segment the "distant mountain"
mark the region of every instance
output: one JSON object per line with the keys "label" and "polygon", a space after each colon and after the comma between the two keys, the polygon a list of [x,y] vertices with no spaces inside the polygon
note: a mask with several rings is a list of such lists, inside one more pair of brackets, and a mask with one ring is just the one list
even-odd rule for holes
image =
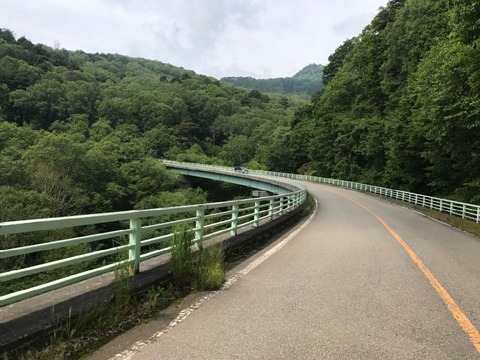
{"label": "distant mountain", "polygon": [[265,79],[257,79],[250,77],[225,77],[220,80],[221,82],[230,84],[247,89],[253,89],[267,93],[279,93],[283,94],[312,95],[317,91],[324,88],[324,85],[322,80],[323,74],[323,66],[319,64],[310,64],[302,69],[292,77]]}

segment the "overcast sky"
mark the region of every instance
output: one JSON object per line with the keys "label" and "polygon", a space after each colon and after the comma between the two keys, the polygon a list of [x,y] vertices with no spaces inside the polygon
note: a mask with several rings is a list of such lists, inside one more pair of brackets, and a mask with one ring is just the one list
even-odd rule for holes
{"label": "overcast sky", "polygon": [[13,31],[17,38],[23,36],[35,43],[41,43],[54,47],[55,41],[59,42],[61,48],[89,52],[118,53],[124,55],[154,59],[218,78],[225,76],[250,76],[258,78],[285,77],[291,76],[310,63],[326,64],[329,55],[348,38],[358,35],[377,13],[380,7],[387,4],[388,0],[0,0],[0,28],[7,28]]}

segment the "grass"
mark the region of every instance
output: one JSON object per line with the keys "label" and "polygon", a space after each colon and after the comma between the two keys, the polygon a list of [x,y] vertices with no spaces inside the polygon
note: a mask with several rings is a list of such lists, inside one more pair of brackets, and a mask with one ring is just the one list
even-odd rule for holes
{"label": "grass", "polygon": [[[139,324],[147,321],[159,311],[167,307],[191,291],[199,291],[216,289],[222,285],[225,279],[224,253],[221,245],[212,246],[198,252],[197,256],[193,256],[191,249],[191,234],[186,227],[177,229],[172,244],[172,258],[171,263],[174,282],[166,287],[153,286],[144,293],[136,297],[131,294],[128,265],[120,267],[115,273],[115,286],[113,298],[85,311],[78,316],[72,316],[71,309],[67,320],[62,323],[56,320],[57,325],[47,342],[34,344],[29,349],[21,349],[0,355],[1,360],[50,360],[79,359],[98,348],[114,337]],[[57,319],[54,307],[52,309],[52,318]]]}
{"label": "grass", "polygon": [[386,197],[380,195],[376,195],[369,193],[369,195],[374,196],[385,201],[410,209],[414,210],[427,216],[445,223],[450,225],[461,230],[480,237],[480,224],[470,219],[462,219],[461,217],[442,212],[418,205],[413,204],[399,200]]}
{"label": "grass", "polygon": [[223,248],[221,244],[213,245],[206,248],[203,248],[196,253],[192,253],[191,247],[192,243],[192,234],[187,227],[182,226],[177,228],[174,234],[171,246],[171,265],[174,284],[180,287],[188,287],[195,291],[211,290],[220,288],[225,280],[225,258]]}
{"label": "grass", "polygon": [[194,289],[202,291],[205,290],[212,290],[220,288],[225,281],[225,258],[222,244],[216,244],[202,250],[199,255],[194,264],[194,268],[193,270],[194,274],[192,286]]}
{"label": "grass", "polygon": [[409,204],[405,205],[405,204],[401,202],[401,205],[415,210],[428,216],[448,224],[459,229],[480,237],[480,225],[474,221],[469,219],[463,219],[460,217],[440,212],[426,208]]}
{"label": "grass", "polygon": [[185,287],[190,285],[193,271],[191,245],[192,247],[192,238],[188,228],[184,225],[178,226],[174,233],[171,245],[171,260],[170,260],[174,284],[180,287]]}
{"label": "grass", "polygon": [[[172,304],[181,294],[175,293],[172,287],[162,287],[156,286],[149,289],[142,297],[132,298],[128,301],[113,299],[83,313],[76,318],[69,319],[63,326],[59,326],[46,344],[41,344],[16,352],[11,352],[0,357],[3,360],[49,360],[82,359],[109,341],[114,337],[139,324],[149,320],[154,314]],[[118,306],[122,306],[120,311],[123,315],[119,317]]]}

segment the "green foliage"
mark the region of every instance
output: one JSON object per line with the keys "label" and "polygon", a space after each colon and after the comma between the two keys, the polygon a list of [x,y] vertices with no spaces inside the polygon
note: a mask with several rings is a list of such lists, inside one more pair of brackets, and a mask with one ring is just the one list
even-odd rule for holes
{"label": "green foliage", "polygon": [[335,75],[337,72],[343,65],[347,56],[351,51],[353,49],[354,41],[353,39],[346,39],[344,43],[337,48],[328,58],[329,63],[323,68],[323,82],[326,86]]}
{"label": "green foliage", "polygon": [[174,191],[163,191],[154,195],[150,195],[145,197],[141,200],[136,203],[134,209],[140,209],[159,208],[168,207],[181,206],[205,203],[207,202],[207,195],[202,189],[198,188],[193,189],[189,188],[187,189],[182,189]]}
{"label": "green foliage", "polygon": [[253,145],[245,135],[240,135],[236,136],[231,136],[226,143],[222,148],[221,157],[225,160],[230,164],[237,165],[241,165],[245,163],[254,156],[255,152]]}
{"label": "green foliage", "polygon": [[449,32],[446,16],[447,10],[447,0],[436,1],[430,0],[409,0],[403,7],[396,9],[395,21],[391,22],[385,30],[385,40],[387,47],[386,55],[380,71],[383,78],[381,82],[382,89],[389,98],[387,104],[388,110],[398,107],[398,102],[401,98],[401,90],[407,84],[407,79],[417,68],[420,62],[440,38],[445,38]]}
{"label": "green foliage", "polygon": [[[176,190],[177,182],[152,158],[163,157],[184,161],[229,165],[246,164],[250,167],[337,177],[433,194],[453,195],[466,201],[472,195],[479,176],[477,135],[480,85],[480,57],[478,53],[478,1],[390,0],[359,35],[342,43],[330,57],[327,66],[309,65],[291,78],[260,80],[237,78],[217,80],[163,63],[113,54],[89,54],[82,52],[55,51],[47,47],[33,44],[24,38],[16,39],[7,28],[0,31],[0,113],[5,137],[0,131],[0,186],[7,186],[21,196],[33,191],[42,195],[49,205],[43,211],[64,214],[132,209],[155,204],[183,202],[181,193],[173,194],[169,200],[166,192]],[[309,105],[294,97],[262,93],[274,91],[286,93],[306,92],[313,95]],[[316,93],[308,87],[312,84],[321,84],[322,74],[327,88]],[[250,90],[246,91],[222,83],[230,80]],[[6,121],[23,125],[12,128]]]}
{"label": "green foliage", "polygon": [[461,201],[478,201],[476,191],[480,175],[478,131],[479,122],[480,60],[478,45],[478,1],[391,0],[377,15],[361,34],[341,45],[329,59],[330,63],[324,69],[326,89],[315,96],[310,105],[299,109],[288,127],[279,132],[273,132],[273,140],[266,148],[260,147],[256,157],[277,170],[293,171],[364,182],[439,196],[449,196]]}
{"label": "green foliage", "polygon": [[176,149],[169,149],[171,150],[166,153],[171,155],[169,157],[174,159],[178,161],[195,163],[210,164],[216,164],[221,163],[221,161],[213,158],[205,154],[203,149],[197,144],[193,144],[189,149],[183,152],[178,152],[175,154],[171,151]]}
{"label": "green foliage", "polygon": [[480,3],[476,0],[448,0],[452,9],[450,13],[451,17],[451,25],[456,34],[464,44],[470,44],[477,43],[480,36]]}
{"label": "green foliage", "polygon": [[2,196],[0,196],[0,204],[1,208],[0,217],[0,221],[10,221],[19,220],[27,218],[31,218],[48,217],[52,215],[53,211],[53,201],[45,194],[30,190],[15,189],[13,186],[1,186],[0,188]]}
{"label": "green foliage", "polygon": [[257,79],[250,77],[225,77],[220,80],[223,82],[247,89],[251,89],[267,93],[272,93],[306,95],[312,95],[317,91],[323,89],[322,74],[323,69],[322,65],[310,64],[301,70],[292,77],[265,79]]}
{"label": "green foliage", "polygon": [[480,133],[480,94],[472,89],[479,85],[473,81],[478,70],[472,66],[472,60],[478,55],[477,50],[454,40],[447,40],[440,43],[432,49],[427,58],[420,64],[417,72],[410,85],[409,90],[415,100],[415,109],[412,116],[415,126],[423,135],[425,140],[422,156],[428,161],[427,174],[432,190],[438,194],[449,194],[464,184],[477,180],[480,176],[480,164],[476,155],[480,152],[480,145],[478,141]]}
{"label": "green foliage", "polygon": [[[261,147],[268,147],[272,137],[267,136],[279,125],[286,125],[295,108],[304,103],[297,98],[264,94],[257,90],[247,91],[225,85],[215,79],[163,63],[113,54],[90,54],[80,51],[53,50],[45,46],[33,44],[25,38],[15,39],[11,31],[3,28],[0,43],[0,120],[21,125],[17,130],[8,129],[8,133],[24,131],[28,142],[19,138],[19,146],[5,139],[5,148],[1,147],[0,163],[5,171],[0,174],[0,184],[45,193],[50,196],[67,199],[58,209],[57,214],[127,210],[147,196],[174,188],[171,178],[159,173],[158,167],[145,159],[150,157],[216,164],[246,163],[253,160]],[[299,82],[321,78],[320,66],[310,65],[291,78]],[[52,189],[45,188],[50,179],[57,186]]]}
{"label": "green foliage", "polygon": [[0,83],[3,83],[7,85],[9,89],[24,89],[33,84],[41,78],[42,72],[41,70],[35,67],[30,65],[24,61],[11,57],[7,55],[0,59]]}

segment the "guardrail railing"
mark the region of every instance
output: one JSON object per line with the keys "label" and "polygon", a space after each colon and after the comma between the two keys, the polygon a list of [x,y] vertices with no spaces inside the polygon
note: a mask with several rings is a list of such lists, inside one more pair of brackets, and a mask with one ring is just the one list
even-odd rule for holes
{"label": "guardrail railing", "polygon": [[[296,186],[300,186],[298,181],[308,181],[322,183],[352,189],[368,192],[378,195],[387,197],[448,214],[476,221],[476,224],[480,222],[480,205],[466,203],[404,191],[355,182],[329,178],[268,171],[258,170],[249,170],[249,173],[259,176],[263,176],[271,178],[280,178],[287,179]],[[228,170],[232,168],[208,165],[202,165],[202,167],[211,169],[215,168]],[[164,164],[187,164],[177,162],[164,160]]]}
{"label": "guardrail railing", "polygon": [[[378,195],[387,197],[448,214],[466,219],[474,220],[478,224],[480,221],[480,205],[466,203],[404,191],[355,182],[329,178],[268,171],[258,170],[249,170],[249,173],[270,178],[281,178],[286,179],[292,184],[296,186],[301,186],[299,181],[308,181],[320,183],[368,192]],[[203,168],[229,170],[232,168],[219,166],[207,165],[200,165]],[[189,163],[184,163],[166,160],[161,160],[167,165],[179,166]]]}
{"label": "guardrail railing", "polygon": [[[297,179],[298,175],[274,172],[259,170],[248,169],[248,174],[253,175],[257,177],[265,178],[274,180],[279,181],[279,177],[282,183],[286,183],[294,186],[299,189],[306,189],[306,185],[297,180],[305,180],[303,179]],[[186,162],[182,162],[169,160],[160,160],[164,165],[172,167],[187,168],[194,168],[218,172],[236,173],[233,167],[220,166],[216,165],[200,164]],[[242,175],[246,173],[240,173]]]}
{"label": "guardrail railing", "polygon": [[[480,222],[480,206],[415,193],[337,179],[258,170],[249,170],[249,174],[259,178],[273,179],[293,185],[297,190],[287,194],[240,200],[187,206],[54,218],[16,221],[0,223],[0,236],[7,237],[14,243],[18,238],[35,236],[37,242],[28,246],[14,247],[0,250],[0,262],[12,261],[12,270],[0,272],[0,307],[4,305],[99,275],[110,272],[123,266],[128,266],[132,274],[138,272],[140,262],[171,252],[170,242],[177,226],[187,223],[192,233],[192,243],[201,247],[204,240],[226,233],[234,236],[240,228],[248,226],[258,226],[261,221],[268,220],[293,210],[302,204],[306,198],[306,186],[299,181],[308,181],[321,183],[368,192],[417,205],[441,212]],[[59,259],[21,268],[15,265],[15,257],[38,259],[38,253],[57,251],[81,245],[87,246],[90,250]],[[231,167],[184,163],[162,160],[168,166],[187,166],[212,171],[234,172]],[[62,269],[69,269],[70,274],[45,283],[42,276],[46,274],[52,275]],[[24,288],[17,289],[13,284],[20,278],[28,279]],[[80,271],[74,269],[81,265],[89,269]],[[65,237],[67,231],[71,236]]]}
{"label": "guardrail railing", "polygon": [[320,183],[368,192],[378,195],[398,200],[440,212],[446,213],[455,216],[476,221],[476,224],[480,222],[480,205],[466,203],[435,197],[399,190],[348,181],[335,179],[303,175],[265,171],[251,171],[259,175],[263,174],[268,176],[272,176],[276,178],[282,177],[302,181],[308,181]]}
{"label": "guardrail railing", "polygon": [[[12,244],[24,238],[36,238],[33,245],[0,249],[0,262],[11,264],[10,269],[0,273],[0,307],[20,300],[115,270],[127,265],[132,273],[139,272],[139,263],[171,251],[170,242],[177,226],[184,224],[189,227],[192,234],[192,243],[201,247],[204,241],[216,236],[227,233],[234,237],[239,229],[248,226],[256,227],[263,221],[267,221],[291,211],[301,205],[306,200],[306,191],[304,187],[286,194],[230,201],[186,206],[52,218],[16,221],[0,223],[0,236],[6,237]],[[69,256],[53,256],[56,260],[38,263],[29,267],[18,268],[15,259],[30,258],[29,263],[35,263],[41,252],[53,253],[72,249]],[[46,277],[55,277],[56,273],[58,278],[45,282]],[[67,272],[67,276],[60,275]]]}

